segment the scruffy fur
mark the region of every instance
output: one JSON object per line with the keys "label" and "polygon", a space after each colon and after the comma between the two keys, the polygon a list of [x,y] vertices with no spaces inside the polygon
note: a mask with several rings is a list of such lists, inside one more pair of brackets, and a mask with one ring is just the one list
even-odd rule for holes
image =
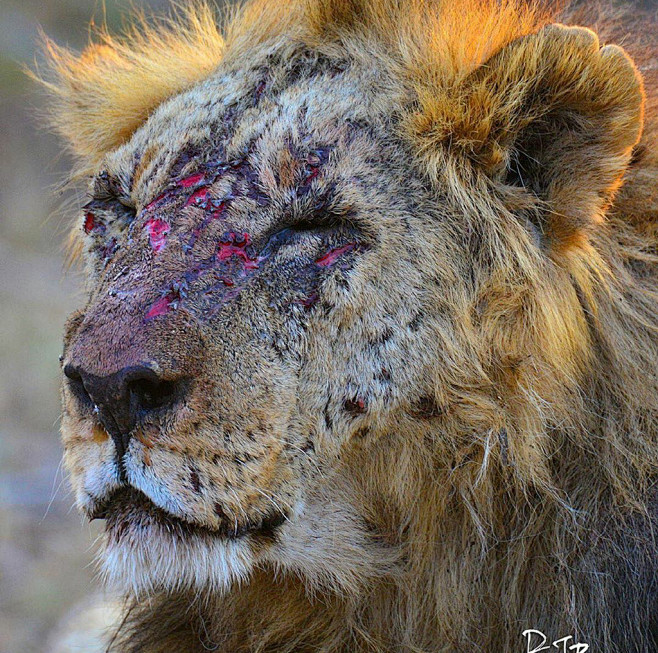
{"label": "scruffy fur", "polygon": [[[105,35],[80,56],[49,45],[53,122],[78,158],[77,176],[89,175],[91,199],[73,235],[88,270],[89,300],[67,327],[64,360],[102,377],[149,357],[165,377],[188,379],[185,404],[144,420],[133,433],[120,478],[113,441],[65,383],[63,434],[66,461],[81,508],[88,512],[127,481],[142,499],[120,502],[110,516],[102,564],[107,579],[127,594],[125,616],[110,646],[117,651],[459,651],[525,651],[524,629],[539,629],[552,641],[568,635],[606,653],[658,651],[657,515],[658,411],[658,145],[656,141],[656,18],[632,6],[586,3],[559,14],[511,0],[251,0],[229,17],[221,34],[208,7],[195,7],[167,23],[141,24],[124,40]],[[216,214],[194,195],[209,192]],[[154,517],[153,504],[181,521]]]}

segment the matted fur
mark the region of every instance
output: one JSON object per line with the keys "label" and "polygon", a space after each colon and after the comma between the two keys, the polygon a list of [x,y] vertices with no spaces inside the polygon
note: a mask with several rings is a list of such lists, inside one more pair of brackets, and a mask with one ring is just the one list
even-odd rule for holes
{"label": "matted fur", "polygon": [[[308,500],[293,510],[277,547],[224,556],[220,563],[239,570],[204,571],[211,563],[200,539],[191,539],[180,564],[180,583],[170,579],[177,557],[159,575],[138,530],[134,542],[146,556],[141,567],[126,548],[111,549],[106,570],[136,589],[113,645],[117,651],[524,651],[523,629],[538,628],[552,639],[571,635],[603,652],[656,651],[656,477],[658,470],[657,147],[655,18],[639,11],[585,3],[560,21],[591,25],[605,42],[621,42],[634,55],[639,73],[621,47],[603,46],[593,31],[548,24],[559,18],[516,1],[251,0],[226,24],[224,40],[193,10],[179,44],[176,29],[144,28],[134,52],[128,43],[104,39],[107,48],[80,57],[55,51],[55,120],[93,174],[100,162],[116,170],[140,208],[166,183],[167,162],[150,151],[182,152],[190,138],[185,129],[203,131],[201,115],[237,79],[266,70],[274,88],[303,88],[310,117],[328,112],[326,132],[343,134],[335,125],[347,106],[350,128],[382,137],[351,150],[354,161],[335,165],[354,206],[369,206],[352,185],[364,179],[374,220],[369,224],[383,243],[379,261],[348,276],[347,285],[362,299],[350,305],[350,295],[331,285],[327,295],[344,313],[311,323],[299,355],[322,392],[309,401],[313,452],[299,489],[291,482],[266,481],[292,502],[297,491]],[[68,465],[76,481],[81,478],[92,457],[81,454],[93,431],[66,394]],[[259,170],[261,183],[286,178],[292,164],[271,162],[280,145],[260,116],[258,101],[247,109],[238,135],[267,132],[271,148]],[[190,73],[164,85],[162,73],[202,33],[206,80],[185,93],[197,78]],[[91,277],[98,291],[87,310],[92,317],[106,288],[103,268]],[[320,363],[352,355],[349,372],[342,375]],[[327,413],[334,383],[347,409]],[[122,85],[143,88],[137,113]],[[82,315],[72,322],[66,347],[74,351]],[[417,219],[425,228],[402,235],[397,226]],[[389,193],[389,212],[396,219],[375,231],[387,219],[380,193]],[[234,331],[223,331],[211,344],[241,339]],[[78,110],[99,98],[99,115]],[[123,172],[147,151],[137,173]],[[371,172],[378,151],[387,169]],[[266,95],[266,111],[278,106],[276,94]],[[293,405],[268,407],[277,418]],[[108,342],[120,343],[119,335],[108,328]],[[353,394],[362,392],[369,402],[361,406]],[[293,397],[283,381],[279,397]]]}

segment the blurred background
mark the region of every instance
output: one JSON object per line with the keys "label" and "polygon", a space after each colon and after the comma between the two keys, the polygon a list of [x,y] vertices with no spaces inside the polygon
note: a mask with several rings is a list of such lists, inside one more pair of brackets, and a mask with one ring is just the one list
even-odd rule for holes
{"label": "blurred background", "polygon": [[85,523],[71,506],[73,500],[59,465],[61,454],[59,439],[59,359],[62,328],[66,315],[81,303],[78,275],[73,271],[67,272],[64,265],[64,241],[75,212],[78,200],[72,193],[62,194],[56,189],[71,165],[56,139],[44,130],[37,113],[45,98],[23,72],[23,66],[32,66],[38,51],[39,27],[59,43],[82,49],[89,38],[87,26],[92,18],[118,30],[129,7],[160,10],[169,5],[165,0],[95,1],[83,0],[0,0],[0,273],[0,653],[24,653],[51,650],[46,643],[62,617],[97,589],[93,580],[93,545],[99,527]]}

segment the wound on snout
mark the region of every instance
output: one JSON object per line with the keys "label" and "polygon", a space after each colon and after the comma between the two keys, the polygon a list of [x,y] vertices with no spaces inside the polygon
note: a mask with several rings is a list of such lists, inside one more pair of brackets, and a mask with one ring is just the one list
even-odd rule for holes
{"label": "wound on snout", "polygon": [[159,195],[148,204],[144,207],[144,211],[150,211],[166,198],[169,197],[170,193],[164,192]]}
{"label": "wound on snout", "polygon": [[106,245],[101,248],[100,253],[101,258],[105,260],[106,262],[114,256],[119,247],[117,239],[113,237]]}
{"label": "wound on snout", "polygon": [[146,315],[145,319],[151,319],[168,313],[177,307],[180,300],[180,290],[172,289],[165,295],[161,297],[153,303]]}
{"label": "wound on snout", "polygon": [[322,166],[327,162],[329,154],[328,149],[324,148],[311,151],[306,157],[304,161],[304,171],[301,185],[297,189],[297,194],[303,196],[310,192],[312,182],[320,176]]}
{"label": "wound on snout", "polygon": [[267,80],[262,78],[258,84],[255,90],[254,95],[254,105],[255,107],[258,103],[267,86]]}

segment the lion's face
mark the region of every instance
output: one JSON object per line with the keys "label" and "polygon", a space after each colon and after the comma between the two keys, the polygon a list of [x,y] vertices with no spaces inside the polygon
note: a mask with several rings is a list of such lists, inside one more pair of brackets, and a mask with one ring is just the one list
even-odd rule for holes
{"label": "lion's face", "polygon": [[106,568],[112,578],[132,584],[138,591],[156,586],[223,585],[264,561],[336,577],[350,560],[363,565],[371,545],[363,511],[345,453],[352,446],[368,446],[415,411],[431,417],[435,412],[427,352],[436,340],[426,321],[427,304],[456,290],[454,275],[462,246],[447,236],[437,213],[440,204],[404,164],[405,152],[383,121],[361,119],[373,113],[348,74],[294,84],[281,91],[270,87],[271,81],[249,71],[227,74],[163,105],[127,145],[110,154],[91,184],[92,195],[82,215],[90,289],[87,306],[70,319],[65,339],[64,434],[66,458],[80,506],[90,517],[107,517]]}

